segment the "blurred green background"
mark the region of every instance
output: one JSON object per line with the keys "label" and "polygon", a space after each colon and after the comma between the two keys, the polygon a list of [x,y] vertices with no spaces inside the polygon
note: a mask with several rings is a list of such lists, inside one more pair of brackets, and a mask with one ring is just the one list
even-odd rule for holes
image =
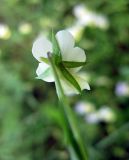
{"label": "blurred green background", "polygon": [[[63,0],[0,0],[0,160],[69,160],[69,154],[65,145],[63,132],[61,126],[61,116],[57,97],[54,84],[35,79],[36,75],[35,73],[38,63],[32,56],[31,50],[33,42],[40,33],[47,35],[50,33],[52,28],[56,31],[64,29],[68,29],[72,33],[76,40],[76,42],[80,47],[85,49],[87,56],[87,64],[83,70],[91,87],[91,91],[83,91],[83,94],[69,99],[71,106],[79,118],[79,124],[85,143],[89,150],[90,160],[129,160],[129,127],[128,123],[129,115],[129,0],[119,0],[115,1],[111,0]],[[110,138],[103,142],[101,140],[113,133]],[[124,126],[121,130],[117,128]]]}

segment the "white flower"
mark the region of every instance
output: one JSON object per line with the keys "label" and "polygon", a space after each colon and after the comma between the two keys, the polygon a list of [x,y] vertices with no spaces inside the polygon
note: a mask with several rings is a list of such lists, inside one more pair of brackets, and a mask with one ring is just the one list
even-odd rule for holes
{"label": "white flower", "polygon": [[[48,58],[47,55],[48,52],[51,52],[53,57],[54,54],[53,53],[52,45],[53,45],[47,38],[42,35],[40,35],[35,41],[33,44],[32,51],[34,57],[40,62],[38,67],[36,71],[38,78],[48,82],[54,82],[54,78],[51,67],[49,64],[50,63],[45,63],[41,58],[41,57],[46,58]],[[67,31],[66,30],[62,30],[57,33],[56,36],[55,36],[61,52],[62,61],[73,62],[85,62],[86,60],[86,56],[84,50],[78,47],[73,46],[75,45],[75,44],[73,36]],[[75,86],[70,83],[64,75],[62,75],[61,70],[58,65],[57,67],[56,65],[56,69],[63,89],[66,95],[67,94],[78,94],[79,92]],[[90,90],[90,88],[83,75],[83,79],[79,74],[78,72],[81,68],[81,67],[78,67],[74,68],[66,68],[69,72],[74,78],[79,85],[81,89],[81,90],[86,89]]]}
{"label": "white flower", "polygon": [[11,30],[10,29],[6,24],[0,23],[0,39],[2,39],[6,40],[10,38],[11,34]]}
{"label": "white flower", "polygon": [[75,110],[78,114],[83,115],[85,115],[91,113],[95,111],[95,107],[93,103],[81,101],[79,101],[75,106]]}
{"label": "white flower", "polygon": [[99,110],[91,112],[85,116],[85,120],[89,123],[98,123],[102,121],[107,122],[107,123],[114,122],[116,120],[116,116],[114,111],[109,107],[104,105],[105,106],[102,106]]}
{"label": "white flower", "polygon": [[106,122],[114,122],[116,118],[114,111],[109,107],[107,106],[102,106],[102,107],[98,112],[98,113],[100,120],[102,120]]}
{"label": "white flower", "polygon": [[67,30],[78,40],[80,39],[83,33],[83,31],[84,27],[78,23],[75,23],[75,24],[68,28]]}
{"label": "white flower", "polygon": [[92,25],[103,29],[107,29],[109,25],[109,23],[107,19],[104,15],[98,14],[94,12],[89,10],[85,5],[81,4],[76,6],[75,5],[73,13],[76,17],[77,18],[77,22],[82,26],[87,26]]}
{"label": "white flower", "polygon": [[115,92],[117,96],[129,96],[129,84],[126,82],[118,82],[116,85]]}
{"label": "white flower", "polygon": [[24,23],[20,25],[19,28],[18,28],[20,33],[25,35],[31,33],[32,29],[32,28],[31,24],[27,23]]}
{"label": "white flower", "polygon": [[100,120],[99,116],[97,112],[92,112],[94,113],[91,113],[85,116],[86,123],[87,122],[93,124],[95,124],[100,122]]}

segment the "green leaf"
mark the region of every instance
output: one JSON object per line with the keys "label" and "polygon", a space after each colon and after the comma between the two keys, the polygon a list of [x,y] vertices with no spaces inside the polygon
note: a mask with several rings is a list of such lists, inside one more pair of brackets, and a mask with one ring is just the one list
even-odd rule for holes
{"label": "green leaf", "polygon": [[57,64],[59,64],[61,61],[62,60],[61,53],[59,46],[59,45],[55,36],[52,30],[52,42],[53,48],[54,62]]}
{"label": "green leaf", "polygon": [[[84,159],[84,154],[82,154],[82,150],[80,149],[82,149],[80,145],[78,145],[78,143],[75,138],[74,135],[74,134],[70,128],[69,131],[69,138],[71,145],[70,151],[71,155],[71,159],[74,160],[80,160]],[[74,151],[73,149],[74,147]]]}
{"label": "green leaf", "polygon": [[81,89],[79,84],[78,83],[72,75],[63,65],[64,64],[60,64],[59,67],[61,71],[61,72],[67,81],[69,81],[79,92],[80,93],[81,93]]}
{"label": "green leaf", "polygon": [[46,62],[44,63],[49,64],[48,58],[40,57],[41,61]]}
{"label": "green leaf", "polygon": [[83,66],[87,63],[85,62],[80,62],[66,61],[62,61],[63,65],[67,68],[74,68]]}

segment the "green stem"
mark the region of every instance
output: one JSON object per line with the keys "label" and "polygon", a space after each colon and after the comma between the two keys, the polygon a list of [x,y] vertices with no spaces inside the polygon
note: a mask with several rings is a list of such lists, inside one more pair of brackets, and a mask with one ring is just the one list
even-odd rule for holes
{"label": "green stem", "polygon": [[76,117],[74,113],[69,105],[63,90],[59,79],[58,76],[55,65],[51,56],[51,53],[48,53],[48,57],[53,73],[55,80],[56,88],[58,97],[62,105],[61,105],[63,108],[63,110],[65,113],[66,118],[68,122],[67,130],[68,130],[70,138],[69,136],[69,139],[71,144],[70,145],[73,149],[76,155],[78,151],[79,152],[78,156],[79,160],[88,160],[88,155],[87,151],[80,134],[77,122]]}

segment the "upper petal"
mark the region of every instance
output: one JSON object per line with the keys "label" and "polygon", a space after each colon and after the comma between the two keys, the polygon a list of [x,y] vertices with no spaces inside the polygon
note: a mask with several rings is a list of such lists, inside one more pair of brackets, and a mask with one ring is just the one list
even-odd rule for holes
{"label": "upper petal", "polygon": [[[81,62],[85,62],[86,60],[86,55],[83,49],[79,48],[80,47],[75,47],[71,52],[71,54],[69,54],[69,59],[74,59],[70,61]],[[72,68],[71,71],[76,72],[77,72],[83,67],[81,66],[82,67]],[[75,58],[72,58],[73,57]]]}
{"label": "upper petal", "polygon": [[66,56],[67,52],[68,54],[69,49],[73,48],[74,46],[74,39],[72,35],[70,34],[71,33],[66,30],[62,30],[62,31],[57,32],[56,36],[61,52],[63,57]]}
{"label": "upper petal", "polygon": [[52,45],[50,41],[45,37],[42,35],[40,35],[35,41],[33,44],[32,51],[33,56],[39,61],[41,62],[40,57],[44,57],[47,58],[47,52],[52,52]]}
{"label": "upper petal", "polygon": [[78,47],[74,47],[74,39],[70,32],[69,32],[65,30],[61,31],[59,31],[56,35],[57,40],[59,44],[61,50],[62,58],[65,61],[71,61],[82,62],[86,61],[86,55],[83,49],[82,49]]}
{"label": "upper petal", "polygon": [[83,49],[82,49],[78,47],[73,47],[75,48],[71,49],[68,55],[67,60],[68,61],[82,62],[85,62],[86,60],[86,55]]}
{"label": "upper petal", "polygon": [[40,62],[36,71],[36,73],[38,77],[36,78],[41,79],[47,82],[54,82],[54,78],[51,67],[45,63],[42,62],[41,64]]}

